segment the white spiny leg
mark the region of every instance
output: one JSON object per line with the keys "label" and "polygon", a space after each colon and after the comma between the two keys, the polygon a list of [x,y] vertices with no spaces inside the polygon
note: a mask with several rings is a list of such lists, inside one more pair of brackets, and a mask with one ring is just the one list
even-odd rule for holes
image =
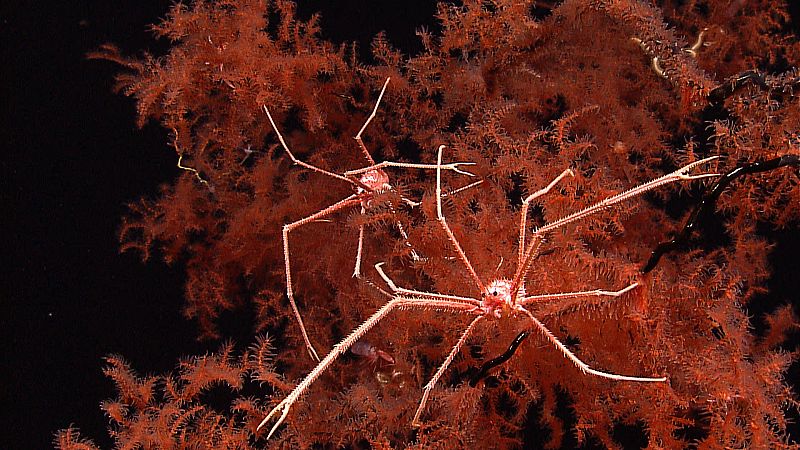
{"label": "white spiny leg", "polygon": [[591,297],[619,297],[638,286],[638,283],[634,282],[628,286],[618,291],[609,291],[598,289],[593,290],[559,293],[535,295],[525,297],[518,303],[524,306],[533,303],[538,302],[567,299]]}
{"label": "white spiny leg", "polygon": [[[458,188],[442,193],[443,198],[449,197],[477,186],[481,185],[486,180],[479,180],[468,184],[460,188]],[[401,197],[403,202],[411,208],[418,207],[422,202],[416,202],[404,197]]]}
{"label": "white spiny leg", "polygon": [[513,300],[516,301],[519,290],[518,287],[523,285],[529,271],[543,242],[544,242],[543,236],[535,234],[531,238],[530,251],[525,253],[529,257],[523,257],[517,267],[512,283]]}
{"label": "white spiny leg", "polygon": [[299,165],[315,172],[319,173],[338,179],[342,180],[356,187],[361,187],[358,183],[351,179],[346,177],[312,165],[296,158],[290,150],[273,119],[266,105],[262,106],[272,126],[278,137],[279,141],[287,154],[293,162],[295,164]]}
{"label": "white spiny leg", "polygon": [[[350,171],[343,173],[346,177],[384,168],[389,167],[426,169],[436,169],[438,165],[428,164],[394,162],[386,161],[376,164],[363,142],[362,135],[368,126],[375,117],[390,80],[390,77],[387,77],[372,111],[354,139],[357,141],[365,157],[369,161],[370,165],[366,167]],[[461,170],[458,166],[474,165],[474,163],[463,162],[461,163],[451,163],[444,166],[444,170],[451,170],[471,176],[475,176],[468,172]]]}
{"label": "white spiny leg", "polygon": [[444,198],[456,195],[459,193],[467,190],[482,184],[486,180],[479,180],[474,182],[473,182],[459,188],[454,189],[446,192],[442,194],[443,199]]}
{"label": "white spiny leg", "polygon": [[458,173],[470,176],[475,176],[475,175],[458,167],[461,166],[465,166],[476,165],[472,162],[461,162],[442,164],[405,163],[401,162],[384,161],[362,168],[345,172],[344,176],[350,176],[387,167],[422,169],[427,169],[434,170],[440,168],[444,170],[451,170]]}
{"label": "white spiny leg", "polygon": [[264,426],[273,416],[280,412],[280,416],[268,434],[267,439],[271,437],[287,416],[290,408],[317,378],[337,359],[365,334],[394,309],[422,309],[459,312],[471,314],[477,314],[471,305],[458,302],[430,299],[395,297],[372,315],[343,340],[334,346],[332,350],[292,391],[288,396],[275,407],[271,411],[258,426],[257,430]]}
{"label": "white spiny leg", "polygon": [[438,221],[456,250],[460,259],[467,269],[469,273],[475,282],[480,292],[486,291],[484,285],[478,276],[452,231],[447,223],[442,211],[442,192],[441,185],[442,153],[445,146],[441,145],[438,149],[437,164],[437,171],[436,169],[437,179],[436,197],[437,205],[437,215]]}
{"label": "white spiny leg", "polygon": [[[361,266],[363,246],[364,234],[364,224],[362,223],[359,227],[359,234],[357,246],[357,251],[355,264],[354,271],[352,276],[356,278],[360,278],[361,276],[360,270]],[[362,218],[366,211],[366,210],[362,203],[361,212]]]}
{"label": "white spiny leg", "polygon": [[476,306],[480,306],[481,302],[477,299],[452,295],[426,292],[407,289],[399,287],[386,275],[382,269],[384,263],[382,262],[375,265],[376,270],[390,288],[395,295],[412,297],[417,298],[428,298],[440,300],[446,300],[459,302],[469,304]]}
{"label": "white spiny leg", "polygon": [[[673,172],[628,190],[604,199],[582,210],[545,225],[536,230],[532,235],[539,238],[549,232],[569,224],[583,219],[598,212],[643,194],[658,187],[681,180],[694,180],[720,176],[715,173],[707,173],[695,175],[688,174],[691,170],[701,165],[717,159],[717,155],[685,165]],[[524,267],[529,265],[528,261],[535,250],[535,238],[527,247],[523,256],[523,261],[519,266],[513,282],[514,286],[519,285]]]}
{"label": "white spiny leg", "polygon": [[290,304],[300,328],[306,346],[309,353],[315,361],[319,361],[319,357],[311,344],[301,316],[294,299],[291,272],[289,244],[289,233],[296,228],[329,215],[337,211],[359,203],[358,196],[354,194],[316,213],[299,220],[283,226],[283,245],[287,293]]}
{"label": "white spiny leg", "polygon": [[354,138],[358,143],[364,155],[370,164],[375,164],[375,162],[364,144],[361,136],[369,124],[375,117],[380,103],[384,95],[390,80],[390,77],[387,77],[386,81],[385,81],[378,98],[372,111],[365,122],[362,127]]}
{"label": "white spiny leg", "polygon": [[517,306],[516,310],[526,314],[543,335],[568,359],[577,366],[580,371],[584,373],[594,375],[600,377],[618,381],[656,382],[663,382],[668,379],[665,377],[652,378],[646,377],[637,377],[621,375],[599,371],[591,368],[576,356],[551,333],[547,327],[543,324],[531,313],[521,306]]}
{"label": "white spiny leg", "polygon": [[522,263],[525,247],[527,223],[527,216],[530,204],[535,199],[546,194],[564,178],[569,175],[574,177],[574,172],[570,169],[565,169],[561,174],[554,179],[544,188],[537,191],[523,199],[522,203],[520,223],[518,254],[518,267],[522,265]]}
{"label": "white spiny leg", "polygon": [[430,393],[438,381],[457,355],[476,324],[486,316],[481,315],[475,318],[464,331],[458,341],[451,350],[444,362],[440,366],[429,382],[426,384],[422,398],[412,421],[412,426],[419,426],[420,424],[419,420],[430,394]]}
{"label": "white spiny leg", "polygon": [[[413,261],[422,261],[427,259],[418,254],[411,244],[408,236],[401,222],[397,220],[396,225],[404,240],[406,245],[410,250],[411,256]],[[481,180],[467,184],[460,188],[449,191],[442,194],[443,197],[452,196],[482,184],[485,180]],[[412,201],[404,197],[400,197],[402,201],[412,208],[419,206],[422,203]],[[394,213],[396,212],[392,206],[391,212]]]}
{"label": "white spiny leg", "polygon": [[[413,261],[419,261],[421,258],[413,247],[409,240],[409,237],[402,223],[398,220],[396,223],[397,228],[402,237],[404,241],[405,246],[409,249]],[[396,212],[393,207],[390,210],[391,213],[395,214]]]}

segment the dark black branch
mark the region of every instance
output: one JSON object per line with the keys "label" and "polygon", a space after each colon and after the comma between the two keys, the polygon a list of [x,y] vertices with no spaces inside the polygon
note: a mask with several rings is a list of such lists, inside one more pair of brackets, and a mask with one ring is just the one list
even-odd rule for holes
{"label": "dark black branch", "polygon": [[681,231],[671,240],[661,242],[652,252],[647,262],[641,269],[641,273],[648,273],[656,266],[663,255],[676,249],[686,244],[692,234],[697,228],[700,222],[704,220],[714,212],[715,204],[721,194],[733,181],[741,176],[769,171],[788,166],[800,166],[800,155],[785,155],[770,160],[740,165],[720,177],[711,187],[707,189],[701,200],[690,215]]}
{"label": "dark black branch", "polygon": [[519,333],[505,352],[498,356],[484,363],[481,367],[470,379],[469,385],[474,388],[480,380],[487,376],[490,370],[506,362],[511,358],[522,343],[528,336],[530,332],[526,330]]}

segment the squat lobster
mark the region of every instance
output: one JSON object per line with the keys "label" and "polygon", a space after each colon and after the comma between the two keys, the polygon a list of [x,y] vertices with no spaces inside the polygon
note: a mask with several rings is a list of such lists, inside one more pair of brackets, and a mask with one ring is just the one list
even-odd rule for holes
{"label": "squat lobster", "polygon": [[[369,165],[363,168],[352,170],[339,174],[312,165],[296,158],[287,145],[266,105],[263,108],[283,148],[293,163],[324,175],[347,182],[353,186],[355,193],[313,214],[283,226],[282,238],[285,267],[287,296],[295,317],[299,325],[307,349],[311,357],[318,362],[321,361],[310,341],[300,313],[295,301],[291,275],[289,240],[289,233],[300,226],[316,221],[347,208],[360,205],[362,215],[370,208],[372,199],[378,194],[394,190],[388,175],[383,169],[390,167],[421,169],[436,169],[440,168],[471,176],[475,176],[459,167],[471,165],[475,163],[461,162],[440,165],[393,162],[387,161],[376,163],[363,143],[362,134],[375,116],[390,80],[387,78],[371,113],[355,137]],[[360,277],[360,272],[364,234],[364,224],[359,226],[359,233],[356,259],[353,276]],[[397,220],[396,225],[407,246],[411,247],[406,233],[401,223]],[[450,194],[467,189],[482,182],[477,181],[452,192]],[[416,202],[403,198],[403,202],[416,207]],[[411,248],[412,256],[417,259],[417,253]],[[394,206],[390,204],[390,210],[394,213]]]}
{"label": "squat lobster", "polygon": [[[618,381],[651,382],[665,382],[667,377],[644,377],[621,375],[593,369],[583,362],[570,350],[541,322],[525,307],[536,302],[587,297],[619,297],[637,287],[638,283],[634,282],[616,292],[597,289],[562,293],[534,295],[526,295],[524,281],[546,233],[575,222],[663,185],[682,180],[692,180],[718,176],[713,173],[690,175],[691,170],[716,158],[710,157],[686,165],[671,173],[605,199],[582,210],[545,225],[534,231],[526,243],[527,214],[531,201],[547,193],[564,178],[574,174],[568,168],[547,186],[523,199],[520,222],[518,260],[513,279],[496,279],[485,285],[480,279],[448,224],[442,212],[441,191],[441,166],[437,167],[437,219],[480,292],[480,299],[453,295],[419,291],[398,287],[383,271],[381,262],[374,267],[393,292],[393,298],[377,311],[337,345],[331,351],[259,424],[258,430],[280,411],[280,416],[268,434],[268,440],[287,416],[290,408],[309,387],[334,361],[351,347],[365,334],[394,309],[419,309],[457,312],[475,316],[464,331],[444,361],[424,388],[423,396],[412,421],[412,425],[419,426],[419,420],[432,389],[458,353],[477,324],[487,318],[502,318],[514,316],[522,316],[530,321],[537,330],[583,373]],[[441,165],[443,146],[439,146],[437,162]]]}

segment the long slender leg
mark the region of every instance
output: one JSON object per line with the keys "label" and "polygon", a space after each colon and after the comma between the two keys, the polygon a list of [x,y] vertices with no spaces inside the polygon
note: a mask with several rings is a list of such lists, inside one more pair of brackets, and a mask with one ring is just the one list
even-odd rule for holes
{"label": "long slender leg", "polygon": [[419,419],[429,397],[430,393],[435,385],[452,362],[455,357],[458,353],[473,329],[477,323],[486,316],[478,316],[472,321],[464,331],[458,341],[454,346],[445,360],[431,379],[425,386],[422,398],[412,421],[412,426],[419,426],[420,424]]}
{"label": "long slender leg", "polygon": [[[715,173],[707,173],[689,176],[688,172],[697,167],[718,158],[716,155],[686,165],[671,173],[628,190],[604,199],[597,203],[539,228],[533,233],[534,237],[540,237],[553,230],[583,219],[591,215],[659,187],[676,181],[701,179],[720,176]],[[523,258],[523,262],[520,266],[526,266],[534,250],[535,240],[528,245]],[[518,286],[522,276],[522,271],[519,266],[513,282],[513,286]]]}
{"label": "long slender leg", "polygon": [[568,175],[574,177],[574,172],[570,169],[565,169],[561,174],[554,179],[544,188],[537,191],[523,199],[522,203],[520,223],[518,254],[518,267],[521,265],[525,249],[525,243],[527,224],[527,216],[530,204],[535,199],[548,193],[559,182]]}
{"label": "long slender leg", "polygon": [[511,287],[512,297],[512,302],[516,302],[518,293],[520,292],[520,286],[524,284],[524,281],[541,246],[544,241],[543,236],[534,234],[531,239],[530,247],[530,251],[524,254],[531,256],[527,257],[522,256],[517,266],[514,278],[513,278]]}
{"label": "long slender leg", "polygon": [[459,193],[477,186],[483,183],[486,180],[478,180],[478,181],[470,183],[466,185],[456,189],[450,190],[442,194],[443,197],[446,197],[453,196]]}
{"label": "long slender leg", "polygon": [[382,268],[384,263],[382,262],[375,265],[376,270],[393,292],[394,294],[404,296],[424,298],[429,298],[441,300],[447,300],[461,302],[471,304],[479,307],[482,303],[477,299],[466,297],[419,291],[402,288],[397,286],[384,272]]}
{"label": "long slender leg", "polygon": [[[359,278],[361,277],[360,269],[361,265],[363,247],[364,231],[364,226],[362,223],[359,227],[359,234],[357,248],[357,252],[354,270],[352,277]],[[366,210],[362,203],[361,212],[362,218],[366,211]]]}
{"label": "long slender leg", "polygon": [[684,180],[694,180],[720,176],[716,173],[706,173],[695,175],[689,175],[688,172],[697,167],[718,158],[717,156],[712,156],[692,163],[682,167],[675,171],[656,179],[607,198],[593,205],[559,220],[543,226],[537,230],[537,233],[545,233],[584,218],[597,212],[643,194],[658,187],[674,182]]}
{"label": "long slender leg", "polygon": [[[486,180],[478,180],[478,181],[470,183],[462,187],[450,190],[442,194],[442,198],[450,197],[477,186],[481,185]],[[404,237],[411,248],[412,257],[414,261],[418,261],[426,259],[418,254],[408,241],[408,237],[404,234]],[[411,208],[419,206],[422,202],[416,202],[404,197],[401,197],[402,201]],[[400,222],[398,221],[398,229],[399,227],[402,235],[403,232]]]}
{"label": "long slender leg", "polygon": [[[409,241],[409,237],[404,227],[400,221],[396,220],[395,224],[404,241],[405,246],[409,248],[413,261],[419,261],[420,257]],[[396,216],[396,210],[390,201],[389,205],[390,213]]]}
{"label": "long slender leg", "polygon": [[618,297],[623,295],[639,285],[635,282],[618,291],[609,291],[598,289],[593,290],[559,293],[526,296],[518,303],[524,306],[536,302],[590,297]]}
{"label": "long slender leg", "polygon": [[[360,278],[361,274],[360,270],[361,266],[363,248],[364,226],[363,224],[359,226],[359,234],[356,259],[353,275],[352,276],[356,278]],[[420,258],[419,256],[411,244],[408,236],[401,222],[396,220],[396,225],[403,239],[406,246],[410,249],[413,260],[417,262]],[[396,211],[390,203],[390,212],[395,215]],[[365,208],[362,204],[361,212],[362,216],[367,212]]]}
{"label": "long slender leg", "polygon": [[354,139],[357,141],[364,155],[370,164],[375,164],[375,162],[364,144],[361,136],[369,124],[375,117],[380,103],[383,97],[390,80],[388,76],[382,88],[378,98],[372,111],[370,115],[365,122]]}
{"label": "long slender leg", "polygon": [[330,352],[294,389],[287,397],[276,406],[272,410],[262,421],[256,429],[263,427],[272,417],[281,412],[280,416],[266,438],[269,439],[287,416],[290,408],[317,378],[337,359],[365,334],[393,310],[398,308],[403,309],[430,309],[469,313],[476,314],[471,305],[466,305],[462,303],[440,300],[399,297],[395,297],[383,306],[340,342],[334,346]]}
{"label": "long slender leg", "polygon": [[[395,162],[386,162],[376,163],[363,142],[362,135],[368,126],[375,117],[378,109],[390,80],[390,77],[387,77],[372,111],[354,139],[358,142],[359,146],[370,165],[366,167],[350,171],[344,173],[345,176],[350,176],[387,167],[419,168],[422,169],[434,169],[438,166],[431,164],[422,164]],[[459,169],[458,165],[474,165],[474,163],[453,163],[445,165],[445,169],[454,171],[468,175],[473,176],[473,174]]]}
{"label": "long slender leg", "polygon": [[577,357],[552,334],[535,316],[523,307],[518,305],[516,310],[521,312],[527,315],[538,329],[563,355],[576,365],[581,372],[612,380],[621,381],[654,382],[662,382],[668,379],[665,377],[654,378],[644,377],[637,377],[621,375],[599,371],[591,368]]}
{"label": "long slender leg", "polygon": [[[397,228],[405,241],[406,246],[410,248],[411,256],[414,261],[419,261],[425,259],[417,253],[410,242],[409,238],[400,221],[396,221]],[[456,189],[443,193],[443,197],[452,196],[481,184],[486,180],[480,180]],[[416,202],[401,196],[402,201],[412,208],[419,206],[421,202]],[[393,206],[390,212],[395,213]]]}
{"label": "long slender leg", "polygon": [[[482,184],[486,180],[478,180],[478,181],[470,183],[466,185],[443,193],[442,196],[444,198],[452,196]],[[412,208],[417,207],[422,203],[420,202],[416,202],[402,196],[402,201],[410,207]]]}
{"label": "long slender leg", "polygon": [[463,250],[446,221],[442,211],[442,206],[441,173],[442,153],[445,146],[441,145],[438,149],[437,164],[437,187],[436,191],[437,209],[437,217],[440,224],[458,253],[460,259],[464,264],[482,294],[485,290],[484,285],[478,276]]}
{"label": "long slender leg", "polygon": [[293,311],[301,330],[302,335],[309,353],[315,361],[319,361],[319,358],[309,339],[301,316],[294,299],[291,274],[289,244],[288,236],[291,231],[298,227],[331,214],[342,209],[359,203],[358,195],[354,194],[318,212],[294,222],[284,225],[283,230],[283,244],[285,268],[287,291],[287,296]]}
{"label": "long slender leg", "polygon": [[356,187],[363,187],[351,179],[346,177],[326,170],[315,166],[298,159],[295,157],[288,147],[285,141],[273,119],[266,105],[262,105],[265,112],[272,126],[275,131],[282,146],[294,164],[299,165],[315,172],[319,173],[338,179],[342,180]]}
{"label": "long slender leg", "polygon": [[472,162],[457,162],[440,165],[419,163],[407,163],[399,162],[385,161],[365,167],[345,172],[344,175],[349,176],[355,175],[373,170],[377,170],[387,167],[410,168],[417,169],[436,169],[440,167],[445,170],[451,170],[455,172],[470,176],[476,176],[468,171],[461,170],[459,166],[463,166],[476,165]]}

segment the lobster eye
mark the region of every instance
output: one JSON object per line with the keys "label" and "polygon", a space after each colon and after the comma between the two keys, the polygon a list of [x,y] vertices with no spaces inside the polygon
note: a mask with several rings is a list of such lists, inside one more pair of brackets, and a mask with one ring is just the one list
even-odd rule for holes
{"label": "lobster eye", "polygon": [[497,296],[498,295],[496,290],[492,292],[493,297],[494,296]]}

